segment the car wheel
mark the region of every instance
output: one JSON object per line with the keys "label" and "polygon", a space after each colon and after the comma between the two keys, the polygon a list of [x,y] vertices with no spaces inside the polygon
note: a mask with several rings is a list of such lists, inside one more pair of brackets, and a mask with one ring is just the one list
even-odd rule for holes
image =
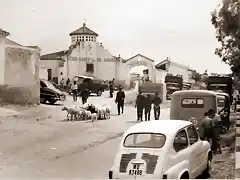
{"label": "car wheel", "polygon": [[46,103],[46,100],[44,98],[40,98],[40,103],[44,103],[42,104]]}
{"label": "car wheel", "polygon": [[55,104],[57,100],[48,100],[51,105]]}
{"label": "car wheel", "polygon": [[208,156],[207,165],[206,169],[203,171],[202,175],[207,178],[209,178],[211,176],[212,164],[212,156],[210,153]]}
{"label": "car wheel", "polygon": [[101,96],[102,95],[102,91],[100,90],[97,91],[97,96]]}

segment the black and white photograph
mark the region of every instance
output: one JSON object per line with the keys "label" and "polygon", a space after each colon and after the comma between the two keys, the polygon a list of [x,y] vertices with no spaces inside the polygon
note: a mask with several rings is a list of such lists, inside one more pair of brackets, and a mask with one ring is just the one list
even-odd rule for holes
{"label": "black and white photograph", "polygon": [[47,0],[1,0],[0,5],[0,179],[136,179],[240,179],[240,0],[234,0]]}

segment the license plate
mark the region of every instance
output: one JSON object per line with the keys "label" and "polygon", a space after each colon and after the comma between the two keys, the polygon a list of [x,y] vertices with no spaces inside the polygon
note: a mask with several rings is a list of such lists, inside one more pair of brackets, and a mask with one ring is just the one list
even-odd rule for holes
{"label": "license plate", "polygon": [[137,175],[141,176],[142,174],[142,170],[129,170],[129,175]]}

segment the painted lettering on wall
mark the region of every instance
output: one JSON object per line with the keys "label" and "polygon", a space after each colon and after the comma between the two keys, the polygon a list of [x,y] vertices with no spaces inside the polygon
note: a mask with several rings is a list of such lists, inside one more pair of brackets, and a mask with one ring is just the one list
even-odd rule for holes
{"label": "painted lettering on wall", "polygon": [[116,58],[98,58],[84,57],[70,57],[70,60],[76,61],[91,62],[120,62],[120,59]]}
{"label": "painted lettering on wall", "polygon": [[137,66],[147,66],[147,64],[146,63],[142,61],[137,61],[139,62],[133,63],[128,65],[129,69],[133,68]]}

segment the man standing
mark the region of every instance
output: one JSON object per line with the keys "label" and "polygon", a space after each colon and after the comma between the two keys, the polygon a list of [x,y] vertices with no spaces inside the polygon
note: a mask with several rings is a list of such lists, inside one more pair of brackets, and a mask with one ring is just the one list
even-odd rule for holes
{"label": "man standing", "polygon": [[77,81],[73,81],[73,85],[71,86],[73,97],[73,101],[76,102],[77,100],[77,94],[78,86],[76,82]]}
{"label": "man standing", "polygon": [[117,92],[115,102],[117,103],[118,115],[120,115],[120,110],[123,110],[121,112],[123,113],[124,106],[125,94],[123,90],[122,91],[123,87],[121,85],[119,88],[119,91]]}
{"label": "man standing", "polygon": [[210,109],[208,112],[209,119],[210,117],[212,120],[213,126],[212,141],[212,150],[215,154],[218,150],[221,154],[220,143],[219,145],[220,138],[219,133],[220,129],[219,131],[219,125],[217,125],[221,123],[221,118],[216,112],[214,109]]}
{"label": "man standing", "polygon": [[145,110],[145,121],[150,121],[151,111],[152,102],[152,98],[151,98],[150,94],[147,94],[147,97],[145,99],[145,104],[144,102],[145,106],[144,108]]}
{"label": "man standing", "polygon": [[82,98],[82,105],[84,105],[87,101],[89,94],[89,93],[88,89],[84,88],[81,90],[81,94],[80,94]]}
{"label": "man standing", "polygon": [[113,98],[113,93],[114,89],[113,85],[113,81],[110,81],[109,84],[109,90],[110,98]]}
{"label": "man standing", "polygon": [[143,111],[144,106],[145,98],[139,90],[139,93],[137,97],[135,106],[137,109],[137,121],[142,121]]}
{"label": "man standing", "polygon": [[160,105],[162,102],[161,98],[158,96],[158,92],[157,94],[156,92],[153,100],[154,108],[154,114],[155,120],[159,120],[160,114]]}

